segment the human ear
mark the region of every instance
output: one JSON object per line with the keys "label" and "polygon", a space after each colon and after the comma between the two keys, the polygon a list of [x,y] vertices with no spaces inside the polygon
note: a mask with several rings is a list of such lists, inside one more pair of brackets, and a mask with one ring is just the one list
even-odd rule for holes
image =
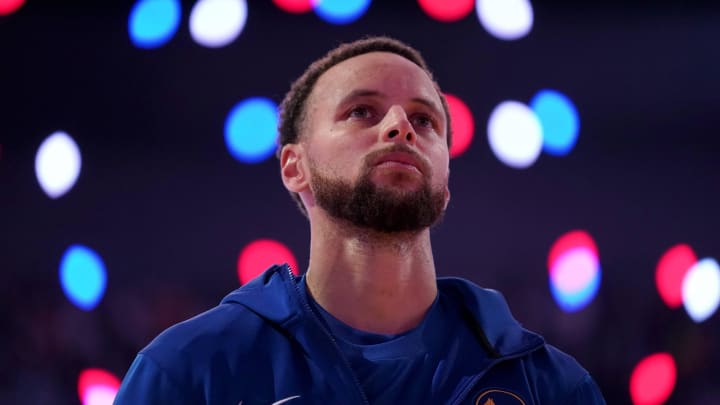
{"label": "human ear", "polygon": [[288,144],[282,147],[280,158],[281,172],[281,176],[283,183],[288,190],[292,192],[299,193],[307,189],[309,185],[308,178],[303,162],[305,154],[302,145],[298,144]]}

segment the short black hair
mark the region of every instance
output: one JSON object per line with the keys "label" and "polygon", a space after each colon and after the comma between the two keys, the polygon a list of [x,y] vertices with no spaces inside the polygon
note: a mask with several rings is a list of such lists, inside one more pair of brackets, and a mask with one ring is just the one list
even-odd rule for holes
{"label": "short black hair", "polygon": [[[283,147],[288,144],[297,143],[306,114],[306,102],[320,76],[332,67],[343,61],[356,56],[372,52],[387,52],[396,54],[409,60],[424,70],[433,82],[440,98],[446,117],[446,128],[448,148],[451,142],[451,126],[449,110],[446,99],[435,81],[424,59],[418,51],[410,46],[396,39],[384,36],[362,38],[356,41],[342,44],[331,50],[322,57],[311,64],[300,77],[293,82],[289,91],[285,96],[280,106],[279,129],[278,127],[279,137],[277,153],[278,158]],[[298,205],[302,213],[307,216],[307,212],[298,194],[291,191],[291,195]]]}

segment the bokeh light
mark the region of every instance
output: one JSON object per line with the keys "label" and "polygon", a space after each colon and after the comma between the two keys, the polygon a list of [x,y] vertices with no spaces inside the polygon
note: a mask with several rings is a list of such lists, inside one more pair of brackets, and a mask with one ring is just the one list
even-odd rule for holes
{"label": "bokeh light", "polygon": [[83,405],[110,405],[112,404],[120,386],[120,380],[113,374],[101,369],[92,368],[83,370],[80,374],[78,380],[78,394]]}
{"label": "bokeh light", "polygon": [[314,9],[315,13],[324,20],[330,23],[339,25],[351,23],[355,21],[365,14],[371,2],[370,0],[317,0]]}
{"label": "bokeh light", "polygon": [[283,244],[277,241],[269,239],[260,239],[252,242],[245,246],[240,253],[237,262],[237,270],[239,281],[242,286],[259,275],[270,267],[270,265],[288,263],[294,274],[298,274],[297,260],[291,250]]}
{"label": "bokeh light", "polygon": [[273,3],[281,9],[287,12],[292,13],[304,13],[309,11],[313,9],[313,0],[273,0]]}
{"label": "bokeh light", "polygon": [[578,292],[584,289],[595,277],[598,267],[597,258],[588,248],[576,248],[562,254],[555,263],[551,270],[553,285],[560,291],[571,293]]}
{"label": "bokeh light", "polygon": [[561,254],[550,270],[550,287],[553,297],[562,310],[569,312],[577,311],[588,305],[595,297],[599,289],[601,278],[601,272],[597,257],[589,248],[575,248]]}
{"label": "bokeh light", "polygon": [[558,238],[551,248],[548,257],[548,264],[551,294],[560,308],[567,312],[577,311],[588,305],[596,296],[600,286],[601,278],[601,272],[596,244],[586,231],[576,230],[567,233]]}
{"label": "bokeh light", "polygon": [[233,42],[240,34],[244,28],[247,20],[247,4],[245,0],[199,0],[192,8],[190,16],[190,32],[192,37],[198,44],[212,48],[216,48],[225,46]]}
{"label": "bokeh light", "polygon": [[659,405],[664,403],[672,393],[675,387],[677,372],[674,358],[669,353],[656,353],[645,358],[638,363],[631,374],[630,385],[630,394],[634,405]]}
{"label": "bokeh light", "polygon": [[131,41],[136,47],[150,49],[160,47],[169,41],[176,34],[181,18],[181,8],[179,0],[138,0],[132,7],[128,21],[128,29]]}
{"label": "bokeh light", "polygon": [[491,149],[497,158],[506,165],[519,169],[527,168],[533,165],[538,158],[542,150],[542,131],[540,122],[534,112],[525,104],[515,101],[503,101],[491,113],[488,124],[488,138]]}
{"label": "bokeh light", "polygon": [[532,6],[529,0],[477,0],[476,5],[477,15],[482,26],[492,35],[499,39],[506,40],[516,40],[525,36],[532,30],[534,16]]}
{"label": "bokeh light", "polygon": [[58,198],[65,194],[75,185],[80,173],[82,161],[80,151],[74,140],[65,132],[59,131],[50,135],[43,141],[38,149],[35,159],[35,174],[41,188],[51,198]]}
{"label": "bokeh light", "polygon": [[706,258],[699,261],[690,268],[683,281],[682,288],[683,304],[689,316],[697,323],[703,322],[713,315],[717,310],[720,303],[720,267],[715,259],[710,258]]}
{"label": "bokeh light", "polygon": [[277,131],[278,117],[276,104],[269,99],[258,97],[247,99],[237,104],[230,112],[225,123],[225,142],[232,156],[243,163],[258,163],[273,155],[277,145]]}
{"label": "bokeh light", "polygon": [[108,386],[93,386],[87,389],[83,402],[83,405],[113,405],[115,397],[117,396],[118,388],[112,388]]}
{"label": "bokeh light", "polygon": [[470,146],[474,137],[475,125],[472,113],[468,107],[459,97],[449,94],[445,94],[451,118],[452,140],[450,151],[450,157],[456,157],[462,155]]}
{"label": "bokeh light", "polygon": [[557,91],[545,89],[538,92],[531,100],[530,106],[537,116],[541,124],[543,133],[543,150],[547,153],[552,155],[563,156],[568,154],[576,144],[579,132],[579,117],[576,108],[570,99],[565,95]]}
{"label": "bokeh light", "polygon": [[0,16],[5,16],[13,13],[17,11],[25,2],[25,0],[0,0]]}
{"label": "bokeh light", "polygon": [[683,302],[682,293],[682,286],[684,278],[690,269],[694,266],[697,261],[697,256],[691,247],[686,244],[679,244],[670,248],[660,259],[657,266],[655,276],[656,286],[662,300],[671,308],[677,308],[681,306]]}
{"label": "bokeh light", "polygon": [[578,248],[586,248],[593,252],[596,257],[599,257],[597,246],[591,235],[587,231],[581,230],[574,230],[566,233],[561,236],[553,243],[548,256],[547,267],[552,268],[559,257],[560,256],[568,251]]}
{"label": "bokeh light", "polygon": [[62,289],[69,301],[79,308],[86,311],[93,310],[102,298],[105,291],[107,280],[106,269],[104,263],[99,255],[91,249],[82,245],[72,245],[66,251],[61,259],[59,275]]}
{"label": "bokeh light", "polygon": [[417,0],[421,8],[427,15],[436,20],[444,22],[451,22],[459,20],[465,17],[472,12],[474,5],[474,0]]}

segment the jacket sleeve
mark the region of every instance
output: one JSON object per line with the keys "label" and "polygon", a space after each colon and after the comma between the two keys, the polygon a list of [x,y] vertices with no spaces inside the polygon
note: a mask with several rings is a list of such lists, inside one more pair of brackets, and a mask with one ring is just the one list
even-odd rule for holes
{"label": "jacket sleeve", "polygon": [[585,374],[585,376],[571,393],[567,400],[565,401],[565,405],[583,404],[584,405],[607,405],[598,386],[589,374]]}
{"label": "jacket sleeve", "polygon": [[171,404],[189,404],[194,403],[190,392],[171,378],[169,374],[164,370],[147,354],[139,353],[125,376],[113,403],[114,405]]}

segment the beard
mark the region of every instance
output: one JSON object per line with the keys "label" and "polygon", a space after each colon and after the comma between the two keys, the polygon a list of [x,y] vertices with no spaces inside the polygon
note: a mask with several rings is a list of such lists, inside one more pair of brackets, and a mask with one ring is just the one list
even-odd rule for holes
{"label": "beard", "polygon": [[417,232],[430,227],[441,220],[446,205],[444,188],[433,189],[425,176],[421,184],[415,191],[393,190],[388,186],[380,188],[371,179],[372,166],[364,165],[365,169],[354,185],[342,179],[324,175],[311,163],[310,170],[316,204],[335,218],[345,220],[358,227],[385,233]]}

